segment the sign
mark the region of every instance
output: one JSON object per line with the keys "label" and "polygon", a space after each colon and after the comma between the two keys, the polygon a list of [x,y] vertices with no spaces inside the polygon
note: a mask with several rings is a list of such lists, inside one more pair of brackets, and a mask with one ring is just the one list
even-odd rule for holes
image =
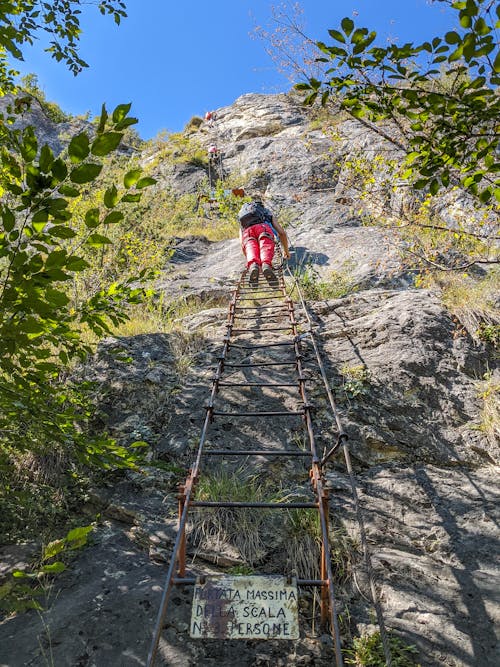
{"label": "sign", "polygon": [[217,576],[204,578],[202,583],[198,578],[194,591],[191,620],[190,634],[192,638],[249,639],[299,639],[298,612],[298,596],[296,580],[281,576]]}

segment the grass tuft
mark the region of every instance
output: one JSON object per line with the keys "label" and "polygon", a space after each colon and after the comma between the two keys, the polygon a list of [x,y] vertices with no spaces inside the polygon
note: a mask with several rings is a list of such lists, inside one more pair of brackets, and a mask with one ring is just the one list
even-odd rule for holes
{"label": "grass tuft", "polygon": [[[301,267],[296,271],[294,276],[306,300],[321,300],[339,298],[356,291],[357,287],[350,274],[337,271],[331,271],[327,278],[321,278],[317,272],[309,264],[305,268]],[[293,284],[292,293],[297,291],[295,281]]]}
{"label": "grass tuft", "polygon": [[[354,639],[352,648],[346,650],[346,663],[358,667],[385,667],[386,664],[380,632],[378,631],[370,635],[363,635]],[[394,635],[389,635],[389,643],[393,667],[419,667],[416,658],[418,652],[415,646],[406,644],[402,639]]]}
{"label": "grass tuft", "polygon": [[[265,556],[268,548],[263,537],[272,532],[273,518],[270,511],[247,508],[205,508],[192,514],[192,525],[191,538],[195,547],[207,547],[216,551],[223,551],[225,547],[230,546],[236,550],[246,565],[252,567]],[[233,471],[221,470],[202,476],[198,485],[196,496],[198,500],[249,502],[270,502],[273,498],[269,492],[256,475],[251,475],[244,466]]]}
{"label": "grass tuft", "polygon": [[482,399],[483,404],[480,416],[480,420],[479,429],[484,432],[489,441],[494,445],[500,441],[500,377],[488,371],[481,382],[477,382],[478,395]]}
{"label": "grass tuft", "polygon": [[500,312],[498,300],[498,295],[500,291],[500,271],[490,271],[486,277],[478,279],[466,274],[441,274],[432,280],[442,288],[442,300],[447,309],[453,314],[472,337],[477,340],[482,339],[497,347],[500,341]]}

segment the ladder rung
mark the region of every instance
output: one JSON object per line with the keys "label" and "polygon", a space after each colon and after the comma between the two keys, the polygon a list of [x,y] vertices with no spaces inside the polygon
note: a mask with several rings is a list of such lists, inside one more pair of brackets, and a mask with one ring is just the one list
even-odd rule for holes
{"label": "ladder rung", "polygon": [[[298,384],[301,380],[299,379],[294,383],[265,383],[251,382],[241,383],[219,382],[218,385],[219,387],[223,386],[230,387],[298,387]],[[302,381],[305,381],[306,378],[303,378]]]}
{"label": "ladder rung", "polygon": [[245,346],[237,343],[230,343],[231,348],[244,349],[250,350],[253,349],[265,348],[277,346],[293,346],[295,343],[295,341],[288,341],[284,342],[279,342],[262,344],[252,345]]}
{"label": "ladder rung", "polygon": [[191,507],[204,507],[235,508],[239,507],[244,508],[258,508],[281,509],[317,508],[318,508],[318,503],[308,502],[277,503],[255,502],[219,501],[193,501],[189,503]]}
{"label": "ladder rung", "polygon": [[264,315],[256,313],[252,315],[244,315],[234,314],[235,319],[241,319],[254,320],[258,318],[261,319],[285,318],[289,313],[283,311],[282,313],[274,314]]}
{"label": "ladder rung", "polygon": [[258,311],[265,308],[273,308],[274,311],[281,311],[285,313],[289,311],[283,306],[279,308],[275,308],[275,307],[271,305],[264,304],[260,306],[259,305],[255,306],[235,306],[234,310],[236,311],[247,310],[256,310]]}
{"label": "ladder rung", "polygon": [[238,364],[228,363],[224,364],[226,368],[250,368],[266,366],[287,365],[291,365],[295,366],[297,361],[287,361],[289,362],[281,361],[278,362],[265,362],[250,364]]}
{"label": "ladder rung", "polygon": [[[239,333],[255,332],[264,333],[267,331],[271,332],[278,331],[286,331],[291,329],[293,325],[288,325],[290,326],[282,327],[256,328],[238,329],[232,328],[231,331],[232,334]],[[227,324],[226,326],[228,329],[231,325]]]}
{"label": "ladder rung", "polygon": [[[320,586],[318,587],[328,586],[329,582],[328,580],[302,579],[296,579],[297,586]],[[198,582],[198,578],[194,577],[177,577],[172,580],[174,585],[179,586],[190,586],[194,585]]]}
{"label": "ladder rung", "polygon": [[277,296],[252,296],[248,297],[248,299],[245,297],[241,297],[237,300],[239,301],[257,301],[267,299],[282,299],[284,295],[280,294],[275,295]]}
{"label": "ladder rung", "polygon": [[209,449],[203,451],[205,455],[214,456],[279,456],[302,457],[312,457],[311,452],[274,450],[207,450]]}
{"label": "ladder rung", "polygon": [[252,417],[262,417],[285,416],[303,416],[305,411],[274,411],[252,412],[234,412],[212,411],[213,416],[224,416],[243,417],[247,416]]}
{"label": "ladder rung", "polygon": [[262,292],[280,292],[280,294],[282,294],[282,290],[278,287],[279,288],[261,287],[263,288],[243,288],[239,290],[238,289],[238,294],[254,294]]}

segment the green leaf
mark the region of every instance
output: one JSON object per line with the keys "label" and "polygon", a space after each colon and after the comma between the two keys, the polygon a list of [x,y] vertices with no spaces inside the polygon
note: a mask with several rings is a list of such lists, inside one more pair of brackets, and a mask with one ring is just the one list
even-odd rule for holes
{"label": "green leaf", "polygon": [[366,34],[367,34],[367,30],[362,28],[357,28],[354,32],[351,37],[351,43],[354,44],[359,44],[363,41]]}
{"label": "green leaf", "polygon": [[455,51],[452,52],[448,58],[448,62],[453,62],[460,59],[462,57],[463,53],[463,48],[464,48],[462,44],[460,44]]}
{"label": "green leaf", "polygon": [[66,293],[52,288],[46,288],[45,295],[47,299],[50,303],[55,305],[59,307],[62,307],[68,304],[70,300]]}
{"label": "green leaf", "polygon": [[59,212],[67,208],[68,204],[67,200],[63,198],[54,198],[48,200],[47,205],[50,214],[55,216]]}
{"label": "green leaf", "polygon": [[79,196],[80,192],[77,188],[73,187],[68,184],[67,184],[60,186],[58,190],[60,194],[64,195],[65,196],[74,197]]}
{"label": "green leaf", "polygon": [[42,222],[46,223],[48,220],[49,213],[47,208],[43,208],[35,212],[32,218],[32,222]]}
{"label": "green leaf", "polygon": [[344,17],[341,22],[341,26],[344,31],[344,33],[348,36],[350,35],[354,27],[354,23],[353,22],[350,18],[346,17]]}
{"label": "green leaf", "polygon": [[122,138],[123,134],[118,132],[107,132],[97,136],[92,145],[91,150],[92,154],[98,156],[105,156],[117,148]]}
{"label": "green leaf", "polygon": [[490,28],[482,17],[479,17],[476,21],[474,25],[474,29],[479,35],[483,36],[491,32],[491,28]]}
{"label": "green leaf", "polygon": [[94,180],[100,173],[102,169],[102,164],[94,163],[85,163],[76,168],[71,172],[70,176],[70,180],[75,183],[81,184],[90,182]]}
{"label": "green leaf", "polygon": [[328,30],[329,35],[334,39],[339,42],[346,43],[345,37],[344,36],[340,31],[331,29],[333,30]]}
{"label": "green leaf", "polygon": [[34,229],[37,233],[42,231],[48,221],[49,214],[47,209],[43,209],[36,212],[33,216],[32,221],[32,225]]}
{"label": "green leaf", "polygon": [[2,214],[2,220],[4,229],[7,233],[13,230],[15,225],[15,217],[13,212],[9,209],[3,207]]}
{"label": "green leaf", "polygon": [[64,563],[59,561],[56,561],[56,562],[42,566],[41,572],[49,574],[53,574],[62,572],[66,570],[66,567]]}
{"label": "green leaf", "polygon": [[121,104],[116,107],[113,112],[112,117],[113,123],[119,123],[124,120],[131,108],[131,103],[126,104]]}
{"label": "green leaf", "polygon": [[56,540],[48,544],[43,551],[42,560],[47,560],[53,557],[65,549],[65,541],[61,539],[60,540]]}
{"label": "green leaf", "polygon": [[445,41],[449,44],[456,44],[460,42],[461,40],[459,34],[454,31],[450,31],[445,34]]}
{"label": "green leaf", "polygon": [[24,333],[27,333],[29,337],[35,337],[45,332],[45,327],[43,323],[32,317],[28,317],[18,323],[18,329]]}
{"label": "green leaf", "polygon": [[52,151],[48,145],[44,145],[41,150],[40,154],[39,163],[39,167],[41,172],[46,173],[49,171],[54,160],[54,156]]}
{"label": "green leaf", "polygon": [[125,194],[121,199],[121,201],[127,203],[140,201],[141,197],[141,193],[134,193],[136,194],[128,193],[130,194]]}
{"label": "green leaf", "polygon": [[99,208],[93,208],[88,210],[85,214],[85,225],[89,228],[96,228],[100,223],[100,212]]}
{"label": "green leaf", "polygon": [[61,158],[57,158],[53,163],[51,168],[51,172],[55,179],[59,182],[63,181],[66,177],[68,173],[68,169],[65,163]]}
{"label": "green leaf", "polygon": [[120,122],[115,125],[115,130],[117,131],[121,131],[125,129],[130,126],[138,123],[138,118],[132,117],[127,117],[129,118],[125,118]]}
{"label": "green leaf", "polygon": [[67,270],[72,271],[82,271],[90,266],[83,258],[76,256],[70,256],[66,262],[66,266]]}
{"label": "green leaf", "polygon": [[138,168],[131,170],[125,174],[124,179],[124,187],[129,188],[136,183],[139,179],[142,173],[142,169]]}
{"label": "green leaf", "polygon": [[108,114],[104,103],[102,106],[101,114],[98,125],[97,132],[99,134],[103,132],[105,128],[107,120],[108,120]]}
{"label": "green leaf", "polygon": [[112,211],[105,218],[104,217],[103,224],[115,224],[119,222],[124,219],[124,214],[120,211]]}
{"label": "green leaf", "polygon": [[486,189],[480,193],[479,198],[482,203],[486,203],[491,199],[492,195],[492,191],[488,188],[489,189]]}
{"label": "green leaf", "polygon": [[113,185],[106,190],[104,197],[104,203],[107,208],[114,208],[118,202],[118,192],[116,187],[117,186]]}
{"label": "green leaf", "polygon": [[76,237],[76,232],[70,228],[64,225],[55,225],[46,230],[46,233],[57,238],[67,239]]}
{"label": "green leaf", "polygon": [[86,133],[81,133],[74,137],[73,137],[68,147],[68,153],[72,162],[75,163],[79,163],[83,161],[89,154],[89,139]]}
{"label": "green leaf", "polygon": [[112,243],[112,241],[108,238],[99,234],[95,233],[96,234],[91,234],[88,238],[86,242],[87,245],[98,248]]}
{"label": "green leaf", "polygon": [[17,579],[28,578],[30,575],[24,571],[16,569],[12,572],[12,576]]}
{"label": "green leaf", "polygon": [[66,258],[67,254],[65,250],[56,250],[49,253],[45,262],[45,266],[47,270],[58,267],[64,266],[66,262]]}
{"label": "green leaf", "polygon": [[27,126],[23,133],[23,141],[20,147],[20,151],[23,158],[26,162],[32,162],[36,156],[38,148],[37,140],[32,126]]}
{"label": "green leaf", "polygon": [[139,179],[136,184],[136,188],[138,189],[142,189],[143,188],[148,187],[157,183],[157,180],[151,177],[145,177],[140,179]]}
{"label": "green leaf", "polygon": [[93,526],[81,526],[83,527],[78,527],[71,530],[66,534],[65,540],[69,542],[82,539],[87,537],[89,533],[93,531]]}
{"label": "green leaf", "polygon": [[493,64],[493,68],[496,73],[500,73],[500,51],[499,51],[496,56]]}

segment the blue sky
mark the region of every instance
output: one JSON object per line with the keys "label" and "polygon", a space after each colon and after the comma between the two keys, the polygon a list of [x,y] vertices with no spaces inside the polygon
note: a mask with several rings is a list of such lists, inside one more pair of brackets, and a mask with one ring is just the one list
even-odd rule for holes
{"label": "blue sky", "polygon": [[[128,17],[117,27],[109,17],[102,17],[95,7],[84,7],[80,53],[90,66],[76,78],[43,52],[43,41],[25,52],[25,62],[17,65],[22,74],[33,72],[38,75],[39,83],[49,99],[57,102],[66,111],[74,114],[99,113],[103,101],[110,108],[121,102],[133,102],[133,113],[141,119],[137,129],[143,138],[150,138],[162,130],[180,131],[192,115],[204,115],[205,111],[230,104],[240,95],[251,92],[273,93],[289,89],[290,85],[286,78],[279,74],[260,41],[249,36],[255,25],[269,25],[272,2],[265,0],[126,0]],[[355,16],[356,24],[376,30],[382,42],[391,36],[400,43],[427,39],[450,29],[451,16],[440,2],[432,4],[427,0],[302,0],[307,35],[329,43],[328,28],[337,28],[343,16]]]}

